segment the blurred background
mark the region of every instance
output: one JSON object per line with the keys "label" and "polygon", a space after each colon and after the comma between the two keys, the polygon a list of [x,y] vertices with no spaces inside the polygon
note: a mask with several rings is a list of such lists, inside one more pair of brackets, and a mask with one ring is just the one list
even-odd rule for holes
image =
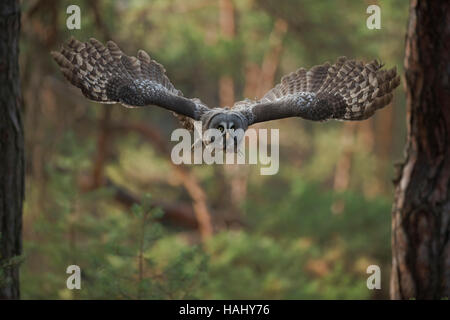
{"label": "blurred background", "polygon": [[[403,88],[397,90],[392,104],[367,121],[353,123],[336,122],[314,123],[299,119],[288,119],[259,124],[258,128],[280,128],[280,171],[274,176],[261,176],[259,165],[218,165],[174,166],[170,159],[170,133],[180,125],[170,112],[155,107],[128,110],[119,105],[101,105],[90,102],[64,80],[50,54],[72,35],[83,42],[92,37],[104,42],[112,38],[127,55],[135,55],[138,49],[145,49],[152,58],[163,64],[172,83],[188,97],[198,97],[209,106],[224,106],[245,98],[259,98],[279,81],[281,76],[302,67],[308,68],[344,56],[365,60],[380,59],[388,67],[395,66],[403,73],[404,38],[408,12],[408,1],[189,0],[74,1],[23,0],[20,65],[24,102],[24,122],[26,138],[27,183],[24,216],[24,261],[21,268],[21,293],[23,299],[184,299],[381,299],[389,297],[388,282],[390,270],[390,219],[393,188],[394,163],[401,158],[406,132]],[[80,265],[82,272],[82,290],[66,290],[66,267],[73,264]],[[381,266],[382,290],[368,290],[366,268],[372,264]],[[381,30],[366,28],[367,7],[372,4],[381,6]],[[77,4],[81,10],[81,30],[67,30],[67,6]]]}

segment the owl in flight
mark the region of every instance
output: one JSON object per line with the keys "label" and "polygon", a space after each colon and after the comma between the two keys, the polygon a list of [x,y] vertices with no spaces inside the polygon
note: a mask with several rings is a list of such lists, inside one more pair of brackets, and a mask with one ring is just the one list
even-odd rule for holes
{"label": "owl in flight", "polygon": [[[201,121],[203,130],[218,129],[223,139],[223,148],[231,144],[235,146],[240,143],[233,133],[240,129],[244,132],[250,125],[261,122],[291,117],[298,117],[314,121],[323,121],[331,119],[342,120],[364,120],[373,115],[375,111],[389,104],[393,97],[392,91],[400,84],[400,78],[394,68],[385,71],[377,60],[367,63],[341,57],[332,65],[328,63],[312,67],[309,71],[302,68],[283,77],[280,83],[270,90],[259,100],[248,99],[237,102],[230,108],[210,108],[196,98],[192,99],[184,97],[181,92],[174,87],[166,75],[164,67],[153,59],[143,50],[139,50],[136,57],[125,55],[114,42],[108,40],[106,47],[94,38],[84,43],[72,38],[60,51],[51,53],[65,77],[89,99],[101,103],[119,103],[127,107],[138,107],[154,105],[173,111],[185,128],[192,129],[194,121]],[[203,143],[210,144],[215,137],[211,137]]]}

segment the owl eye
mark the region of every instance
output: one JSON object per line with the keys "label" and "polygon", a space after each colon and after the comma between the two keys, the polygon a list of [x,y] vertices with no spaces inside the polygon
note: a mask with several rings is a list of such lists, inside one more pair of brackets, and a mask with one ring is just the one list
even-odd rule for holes
{"label": "owl eye", "polygon": [[231,124],[230,127],[230,129],[234,129],[234,124]]}
{"label": "owl eye", "polygon": [[224,126],[220,125],[219,124],[218,129],[221,133],[222,132],[224,131]]}

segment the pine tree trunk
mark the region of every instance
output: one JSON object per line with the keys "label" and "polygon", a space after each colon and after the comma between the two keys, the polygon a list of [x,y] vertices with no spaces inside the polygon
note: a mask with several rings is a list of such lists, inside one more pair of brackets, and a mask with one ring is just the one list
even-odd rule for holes
{"label": "pine tree trunk", "polygon": [[439,299],[450,296],[450,73],[450,1],[411,0],[410,15],[407,33],[405,62],[407,103],[407,121],[408,131],[405,162],[401,167],[396,184],[396,197],[392,214],[392,240],[393,262],[391,278],[391,299]]}
{"label": "pine tree trunk", "polygon": [[20,9],[18,0],[1,0],[0,5],[0,272],[0,299],[19,299],[19,271],[18,264],[15,258],[21,254],[22,206],[24,194],[24,151],[23,132],[20,112],[21,108],[21,93],[20,89],[18,55],[20,20]]}

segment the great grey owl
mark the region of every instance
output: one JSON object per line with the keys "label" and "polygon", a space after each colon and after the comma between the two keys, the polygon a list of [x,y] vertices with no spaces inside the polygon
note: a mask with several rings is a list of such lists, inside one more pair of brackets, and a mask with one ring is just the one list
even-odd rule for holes
{"label": "great grey owl", "polygon": [[60,51],[51,53],[66,78],[74,85],[79,88],[88,99],[101,103],[119,103],[128,107],[136,107],[154,105],[173,111],[184,127],[192,129],[194,120],[200,120],[204,129],[218,129],[222,134],[224,141],[223,145],[237,144],[236,137],[229,142],[229,133],[238,129],[247,130],[248,126],[260,122],[290,117],[298,117],[315,121],[324,121],[329,119],[346,120],[364,120],[373,115],[375,111],[390,103],[393,96],[392,92],[401,82],[395,68],[384,70],[377,60],[367,63],[341,57],[333,65],[326,63],[307,70],[302,68],[283,77],[280,83],[270,90],[259,100],[244,100],[236,103],[230,108],[209,108],[198,99],[191,99],[183,97],[182,93],[174,87],[166,75],[164,67],[155,61],[143,50],[139,50],[136,57],[126,56],[114,42],[108,40],[106,47],[94,38],[84,43],[72,38]]}

